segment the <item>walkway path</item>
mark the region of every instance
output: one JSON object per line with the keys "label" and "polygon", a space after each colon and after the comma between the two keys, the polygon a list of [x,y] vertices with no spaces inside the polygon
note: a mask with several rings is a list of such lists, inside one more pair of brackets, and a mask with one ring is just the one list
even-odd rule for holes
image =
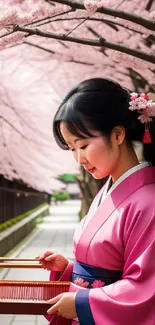
{"label": "walkway path", "polygon": [[[44,222],[38,225],[35,231],[31,234],[27,240],[23,242],[13,254],[14,257],[21,257],[25,258],[34,257],[43,252],[47,249],[51,249],[60,252],[69,258],[73,258],[72,251],[72,240],[75,229],[79,220],[78,217],[78,213],[80,209],[80,201],[67,201],[61,205],[55,206],[51,206],[50,211],[50,216],[44,217]],[[49,272],[44,270],[36,269],[38,270],[30,269],[13,269],[9,270],[5,270],[0,273],[0,278],[14,280],[47,280],[49,277]],[[0,315],[0,325],[46,325],[49,323],[41,316],[9,315]]]}

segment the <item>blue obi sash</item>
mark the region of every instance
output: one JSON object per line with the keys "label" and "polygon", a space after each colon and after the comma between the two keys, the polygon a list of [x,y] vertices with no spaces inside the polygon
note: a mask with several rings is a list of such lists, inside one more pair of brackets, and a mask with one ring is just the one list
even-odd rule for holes
{"label": "blue obi sash", "polygon": [[82,287],[89,288],[94,288],[101,287],[105,285],[108,285],[117,281],[121,279],[122,277],[123,272],[122,271],[110,270],[96,267],[85,264],[75,261],[74,264],[72,276],[72,282]]}

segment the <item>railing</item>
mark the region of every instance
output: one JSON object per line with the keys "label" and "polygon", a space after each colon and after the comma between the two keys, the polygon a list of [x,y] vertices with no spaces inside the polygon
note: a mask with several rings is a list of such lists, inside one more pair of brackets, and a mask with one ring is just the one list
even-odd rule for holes
{"label": "railing", "polygon": [[3,176],[0,176],[0,223],[10,220],[10,219],[26,212],[33,209],[43,203],[48,201],[48,196],[46,193],[42,193],[35,191],[35,190],[28,187],[24,184],[13,181],[6,180]]}

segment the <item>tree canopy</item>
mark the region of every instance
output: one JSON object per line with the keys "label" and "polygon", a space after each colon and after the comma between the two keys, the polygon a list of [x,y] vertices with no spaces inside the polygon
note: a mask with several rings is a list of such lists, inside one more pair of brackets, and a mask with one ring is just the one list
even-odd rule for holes
{"label": "tree canopy", "polygon": [[1,0],[0,5],[0,68],[1,72],[0,87],[0,150],[1,154],[0,173],[10,179],[21,179],[26,183],[35,188],[50,191],[61,186],[54,177],[64,173],[77,172],[77,166],[70,158],[70,153],[59,150],[54,141],[52,134],[52,120],[55,112],[63,97],[70,88],[81,80],[92,77],[103,77],[110,78],[135,91],[154,92],[155,86],[154,76],[155,66],[155,2],[150,0],[87,0],[83,1],[75,0],[59,0],[55,1],[47,0]]}

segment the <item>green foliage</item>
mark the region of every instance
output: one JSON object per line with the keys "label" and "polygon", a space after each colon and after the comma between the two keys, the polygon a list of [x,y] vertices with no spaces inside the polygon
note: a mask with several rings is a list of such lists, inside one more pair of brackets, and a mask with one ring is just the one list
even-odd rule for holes
{"label": "green foliage", "polygon": [[18,222],[22,220],[30,215],[34,212],[38,210],[38,209],[42,207],[47,203],[44,203],[40,205],[33,209],[26,212],[11,219],[7,221],[0,224],[0,232],[4,231],[5,230]]}
{"label": "green foliage", "polygon": [[63,174],[59,176],[59,180],[60,180],[66,183],[75,183],[77,179],[77,175],[75,174]]}
{"label": "green foliage", "polygon": [[69,193],[65,192],[57,192],[53,193],[51,197],[55,199],[57,201],[62,201],[70,199],[70,197]]}

